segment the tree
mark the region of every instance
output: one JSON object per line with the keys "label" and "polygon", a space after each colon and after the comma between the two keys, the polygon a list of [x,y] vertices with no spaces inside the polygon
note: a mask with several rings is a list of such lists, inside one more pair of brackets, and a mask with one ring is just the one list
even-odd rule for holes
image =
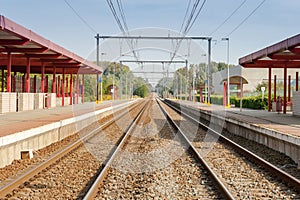
{"label": "tree", "polygon": [[256,88],[256,92],[260,93],[261,91],[261,87],[265,87],[265,90],[267,94],[268,88],[268,83],[264,81],[263,81],[257,85]]}
{"label": "tree", "polygon": [[136,95],[142,97],[146,97],[151,89],[151,85],[144,80],[143,78],[139,77],[135,77],[133,81],[133,95]]}

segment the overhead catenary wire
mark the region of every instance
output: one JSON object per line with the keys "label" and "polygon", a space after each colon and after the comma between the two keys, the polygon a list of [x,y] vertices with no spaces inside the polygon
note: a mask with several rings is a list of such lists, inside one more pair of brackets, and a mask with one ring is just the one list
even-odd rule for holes
{"label": "overhead catenary wire", "polygon": [[212,35],[220,29],[233,15],[248,1],[246,0],[244,0],[230,15],[215,29],[208,35]]}
{"label": "overhead catenary wire", "polygon": [[125,30],[128,32],[127,20],[126,19],[123,7],[121,0],[117,0],[117,3],[118,7],[122,20],[125,27]]}
{"label": "overhead catenary wire", "polygon": [[69,9],[70,7],[71,9],[82,22],[93,32],[96,33],[98,32],[90,25],[89,26],[89,22],[88,24],[87,21],[82,17],[81,16],[71,5],[67,0],[64,0],[64,2],[68,5]]}
{"label": "overhead catenary wire", "polygon": [[201,5],[201,6],[193,20],[187,30],[185,34],[186,35],[190,30],[194,24],[199,15],[203,8],[206,2],[206,0],[204,0],[202,4]]}
{"label": "overhead catenary wire", "polygon": [[248,16],[243,20],[229,33],[224,37],[228,37],[233,33],[239,28],[240,28],[242,24],[243,24],[257,11],[266,1],[267,0],[263,0]]}
{"label": "overhead catenary wire", "polygon": [[[190,9],[190,4],[191,2],[189,1],[185,16],[181,27],[180,33],[185,37],[188,33],[194,24],[199,15],[203,9],[204,6],[206,2],[206,0],[203,1],[199,9],[198,8],[200,2],[200,0],[195,0],[193,4],[193,6],[190,13],[188,18],[187,19],[187,14]],[[171,58],[171,62],[174,59],[181,45],[182,41],[182,39],[178,41],[177,40],[177,44],[175,48],[175,49]],[[182,32],[182,27],[184,27],[183,31]],[[196,12],[196,16],[195,14]],[[198,9],[198,12],[197,10]],[[184,24],[186,25],[183,25]]]}
{"label": "overhead catenary wire", "polygon": [[181,32],[184,25],[184,23],[186,19],[188,12],[190,8],[191,0],[189,0],[188,4],[184,17],[180,30],[180,32]]}
{"label": "overhead catenary wire", "polygon": [[[126,19],[123,7],[121,0],[116,0],[116,5],[117,3],[118,10],[120,14],[119,15],[118,14],[115,8],[115,6],[112,0],[106,0],[113,15],[119,27],[119,28],[124,36],[129,36],[129,30],[128,28]],[[128,38],[126,41],[129,47],[132,51],[133,54],[136,59],[137,60],[138,60],[138,56],[134,49],[134,45],[132,39],[130,42]],[[118,16],[120,15],[120,17]],[[119,18],[121,17],[121,19]]]}

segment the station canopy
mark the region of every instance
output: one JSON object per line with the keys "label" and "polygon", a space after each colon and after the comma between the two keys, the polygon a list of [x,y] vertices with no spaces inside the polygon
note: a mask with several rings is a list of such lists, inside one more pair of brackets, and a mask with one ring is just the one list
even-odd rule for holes
{"label": "station canopy", "polygon": [[239,59],[239,64],[246,68],[299,68],[300,66],[300,34],[297,35],[289,38],[270,46],[248,55]]}
{"label": "station canopy", "polygon": [[[244,77],[240,76],[231,76],[229,79],[230,84],[237,84],[237,85],[241,84],[241,80],[242,82],[242,84],[248,84],[248,82]],[[225,81],[227,81],[227,78],[223,79],[220,83],[221,84]]]}
{"label": "station canopy", "polygon": [[6,69],[8,62],[8,53],[10,52],[12,57],[11,70],[13,72],[18,72],[25,73],[28,62],[28,57],[30,60],[30,73],[41,73],[41,66],[45,65],[45,74],[52,74],[55,66],[56,69],[56,73],[63,73],[63,69],[65,69],[65,73],[72,73],[93,74],[102,73],[103,69],[95,64],[88,61],[56,44],[29,30],[5,17],[0,15],[0,69]]}

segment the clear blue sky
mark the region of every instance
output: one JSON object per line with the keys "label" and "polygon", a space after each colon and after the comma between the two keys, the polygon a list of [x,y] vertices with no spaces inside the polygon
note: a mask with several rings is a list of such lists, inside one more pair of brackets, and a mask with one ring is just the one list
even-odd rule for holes
{"label": "clear blue sky", "polygon": [[[77,54],[82,57],[87,57],[95,48],[95,41],[94,37],[96,33],[89,29],[74,13],[63,0],[46,1],[36,0],[0,0],[0,14],[5,16],[33,31]],[[237,64],[240,57],[247,55],[253,52],[299,33],[300,5],[300,0],[290,0],[286,1],[278,0],[267,0],[241,27],[230,36],[230,63]],[[129,29],[148,27],[160,27],[179,31],[183,20],[188,0],[122,0]],[[115,35],[121,33],[113,17],[105,0],[67,0],[86,22],[101,35]],[[188,34],[190,36],[208,36],[239,5],[243,0],[208,0],[204,7],[196,22]],[[219,41],[236,27],[262,0],[248,0],[234,16],[221,28],[216,33],[211,36]],[[221,61],[226,63],[227,43],[223,41],[213,44],[212,59],[217,62]],[[200,42],[201,45],[206,48],[206,43]]]}

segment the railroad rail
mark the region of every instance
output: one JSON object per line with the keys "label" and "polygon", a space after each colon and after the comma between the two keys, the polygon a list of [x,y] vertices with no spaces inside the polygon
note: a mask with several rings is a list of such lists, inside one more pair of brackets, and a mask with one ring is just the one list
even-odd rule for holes
{"label": "railroad rail", "polygon": [[129,138],[131,133],[135,126],[138,122],[142,118],[143,114],[148,107],[149,110],[149,104],[150,103],[146,102],[146,106],[143,107],[133,122],[127,130],[118,145],[115,149],[111,156],[109,158],[101,172],[96,179],[88,191],[84,198],[84,200],[89,199],[94,199],[97,194],[99,185],[101,185],[103,181],[107,174],[111,164],[121,149],[125,144],[126,140]]}
{"label": "railroad rail", "polygon": [[[84,199],[86,200],[88,199],[92,199],[96,198],[99,192],[99,187],[103,187],[104,182],[105,178],[109,172],[108,171],[110,167],[123,147],[124,147],[128,139],[130,138],[135,125],[139,123],[139,121],[143,121],[143,118],[146,118],[144,113],[140,113],[139,118],[137,118],[135,123],[133,123],[131,128],[130,128],[114,153],[97,179],[94,183],[90,190],[87,194]],[[234,199],[232,195],[230,193],[214,173],[208,166],[205,161],[201,158],[201,156],[187,139],[181,131],[181,133],[180,142],[182,146],[187,147],[186,152],[189,152],[196,161],[198,163],[204,168],[204,171],[207,171],[210,177],[214,180],[215,186],[218,190],[222,197],[226,199]],[[159,107],[166,118],[167,120],[175,130],[180,132],[180,128],[167,116],[165,110],[160,105],[157,100],[154,102],[158,103]],[[142,110],[146,112],[149,108]]]}
{"label": "railroad rail", "polygon": [[22,174],[22,175],[8,183],[0,187],[0,198],[5,198],[8,196],[13,196],[15,192],[16,194],[17,192],[19,187],[23,185],[27,181],[33,179],[33,178],[38,176],[39,173],[43,171],[47,171],[48,168],[53,165],[60,160],[83,145],[84,142],[87,141],[92,138],[96,135],[102,130],[106,129],[114,123],[115,121],[120,119],[135,109],[140,110],[140,107],[142,107],[146,104],[142,101],[139,101],[134,105],[129,108],[129,112],[127,107],[123,109],[118,110],[118,114],[114,116],[114,118],[106,122],[102,125],[94,129],[83,135],[73,143],[68,146],[60,151],[51,156],[43,162],[27,171],[27,172]]}
{"label": "railroad rail", "polygon": [[289,174],[280,169],[274,165],[268,162],[236,143],[232,141],[220,133],[198,120],[200,116],[191,116],[195,114],[188,114],[184,111],[182,110],[189,109],[188,107],[181,109],[175,106],[167,102],[169,101],[164,101],[165,105],[169,106],[171,108],[177,113],[181,116],[195,124],[196,124],[206,131],[206,132],[214,136],[212,137],[217,137],[219,142],[223,143],[231,147],[237,152],[241,155],[245,157],[250,161],[256,165],[261,167],[264,171],[268,171],[271,174],[276,176],[275,179],[278,179],[284,182],[296,191],[300,191],[300,180]]}
{"label": "railroad rail", "polygon": [[162,101],[157,99],[158,104],[159,104],[161,109],[165,115],[168,120],[171,124],[177,131],[177,132],[186,145],[188,145],[189,149],[189,150],[195,157],[204,167],[209,173],[214,182],[219,189],[222,193],[222,196],[226,199],[234,199],[233,195],[232,195],[222,182],[207,163],[204,159],[199,153],[180,128],[174,121],[170,116],[168,113],[161,104],[162,102]]}

